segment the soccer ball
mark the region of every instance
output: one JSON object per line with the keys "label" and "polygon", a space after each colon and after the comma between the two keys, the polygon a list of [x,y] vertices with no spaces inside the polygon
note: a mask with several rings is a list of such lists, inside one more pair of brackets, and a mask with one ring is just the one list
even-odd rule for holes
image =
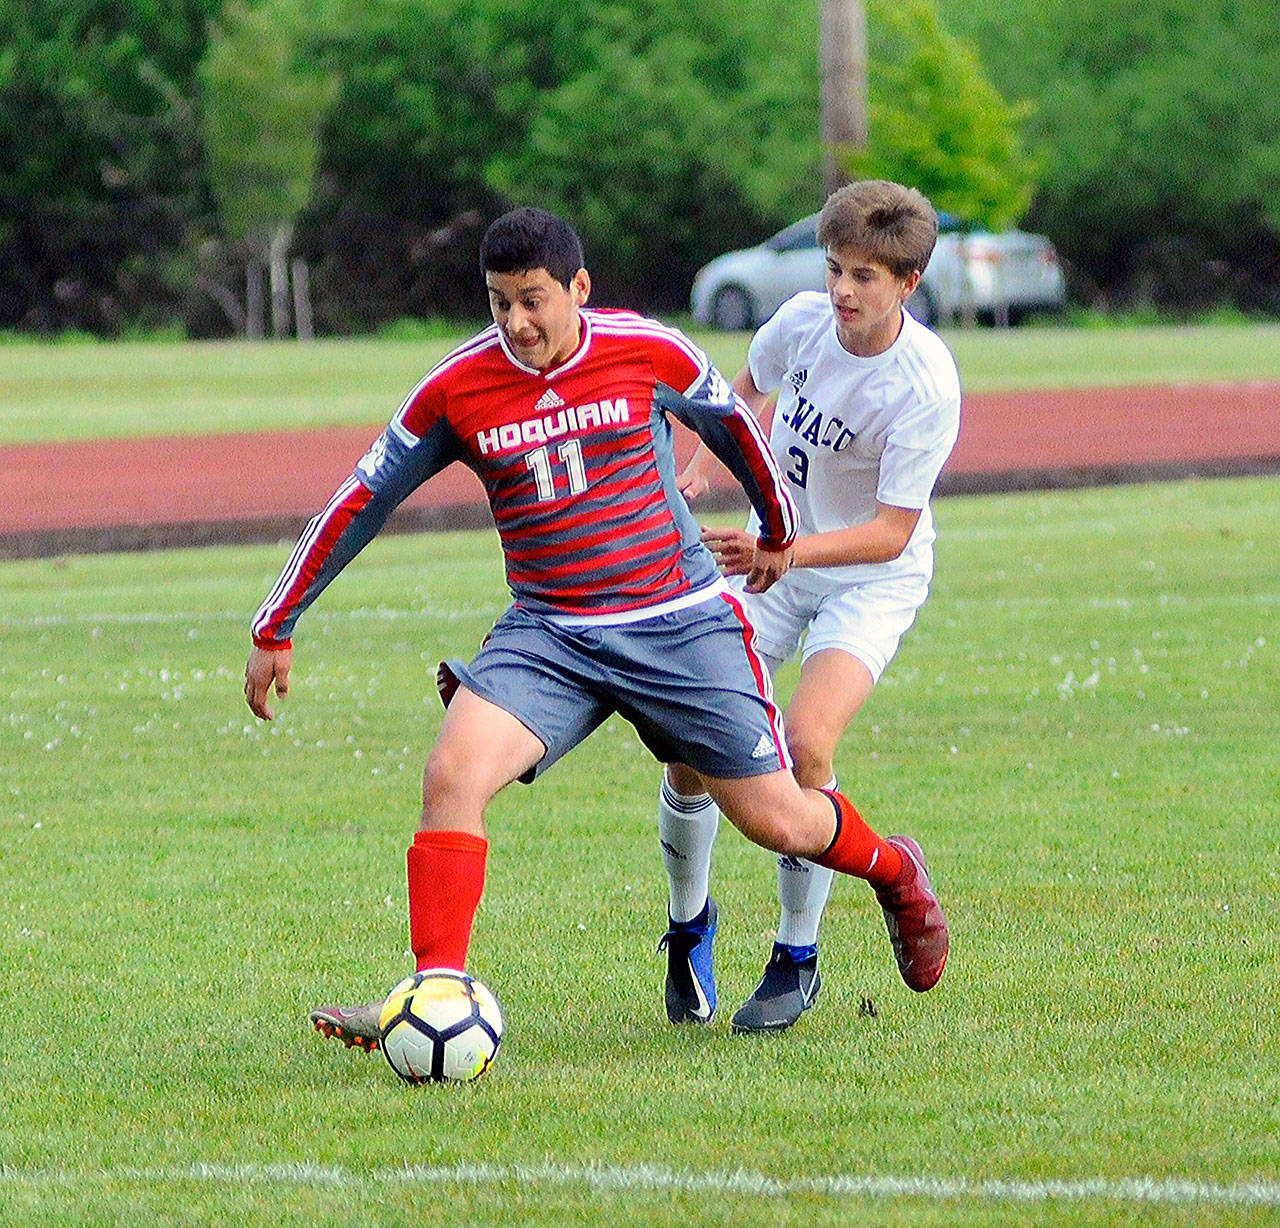
{"label": "soccer ball", "polygon": [[477,1078],[490,1067],[506,1030],[500,1005],[490,989],[463,971],[440,968],[419,971],[401,981],[386,998],[380,1015],[381,1047],[394,1072],[409,1083],[438,1082],[466,1082]]}

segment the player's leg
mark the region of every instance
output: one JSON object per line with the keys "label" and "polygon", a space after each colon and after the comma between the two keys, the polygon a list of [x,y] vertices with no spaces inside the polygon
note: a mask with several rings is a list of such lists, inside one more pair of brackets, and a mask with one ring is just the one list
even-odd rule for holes
{"label": "player's leg", "polygon": [[[928,585],[920,576],[872,580],[822,595],[810,610],[801,676],[787,710],[787,735],[797,777],[804,786],[836,789],[834,754],[842,734],[866,701],[927,596]],[[734,1015],[734,1025],[743,1031],[787,1027],[812,1003],[820,983],[817,967],[817,934],[831,885],[831,871],[803,859],[782,857],[778,861],[779,927],[771,958],[751,999]]]}
{"label": "player's leg", "polygon": [[700,775],[682,764],[669,764],[664,771],[658,805],[658,832],[669,889],[668,927],[658,947],[668,955],[664,996],[668,1017],[673,1023],[710,1021],[717,1002],[713,963],[713,945],[717,922],[716,905],[709,892],[710,860],[719,821],[719,810],[705,790]]}
{"label": "player's leg", "polygon": [[[697,771],[675,762],[666,767],[658,802],[659,840],[669,888],[669,928],[662,941],[669,957],[665,993],[668,1016],[674,1022],[709,1020],[716,1004],[712,951],[716,922],[715,904],[709,890],[711,854],[721,815]],[[756,659],[771,679],[780,663],[794,653],[811,611],[797,606],[797,596],[776,586],[769,593],[752,598],[737,594],[738,600],[750,608]]]}
{"label": "player's leg", "polygon": [[[420,825],[406,856],[411,945],[417,970],[430,967],[464,968],[473,922],[483,892],[488,850],[483,817],[486,805],[499,790],[535,765],[546,750],[542,742],[513,715],[461,686],[453,692],[436,742],[428,756],[423,779],[423,803]],[[379,1047],[381,999],[353,1006],[323,1006],[309,1014],[317,1031],[369,1052]]]}
{"label": "player's leg", "polygon": [[[685,947],[691,947],[694,958],[704,955],[702,979],[714,1011],[714,982],[710,949],[715,924],[707,931],[707,915],[715,908],[709,892],[710,860],[721,814],[697,772],[682,764],[669,764],[663,777],[658,806],[659,839],[669,887],[669,929],[664,941],[669,956],[666,990],[667,1010],[673,1021],[710,1018],[697,1013],[702,1001],[696,996],[699,975],[681,955]],[[781,662],[793,655],[813,609],[806,595],[789,591],[787,585],[779,584],[763,595],[734,594],[750,614],[757,659],[772,678]],[[688,938],[680,931],[693,930]]]}
{"label": "player's leg", "polygon": [[495,794],[534,766],[545,754],[545,744],[515,716],[462,685],[453,696],[424,770],[421,821],[407,855],[411,947],[418,968],[441,967],[464,969],[473,921],[483,890],[488,848],[484,823],[484,809]]}
{"label": "player's leg", "polygon": [[[735,1030],[747,1032],[784,1030],[815,1002],[821,983],[818,967],[818,933],[835,872],[804,858],[781,856],[777,858],[778,927],[770,958],[752,995],[732,1017]],[[797,780],[809,788],[835,790],[834,753],[844,731],[873,689],[876,681],[865,664],[844,651],[829,649],[807,656],[786,713],[787,739]]]}
{"label": "player's leg", "polygon": [[[483,891],[487,854],[483,813],[490,798],[514,779],[530,780],[588,735],[607,714],[608,708],[583,689],[573,671],[574,647],[560,642],[553,628],[512,608],[503,615],[470,665],[452,661],[440,670],[448,685],[439,685],[447,711],[424,771],[422,819],[406,858],[411,942],[417,968],[440,966],[464,969],[474,917]],[[311,1013],[318,1030],[369,1050],[377,1047],[379,1002],[351,1008],[326,1007]]]}
{"label": "player's leg", "polygon": [[922,992],[933,987],[942,974],[950,945],[944,914],[929,881],[923,855],[915,841],[901,835],[885,839],[876,834],[842,792],[802,789],[790,771],[779,770],[763,776],[734,779],[705,778],[709,790],[728,819],[753,841],[780,854],[804,857],[845,874],[865,879],[873,886],[883,911],[900,972],[908,986]]}
{"label": "player's leg", "polygon": [[806,857],[830,868],[869,880],[885,910],[901,972],[912,988],[929,989],[941,973],[946,953],[946,925],[915,845],[902,839],[886,841],[874,832],[842,793],[802,789],[792,773],[781,715],[773,701],[770,679],[756,651],[752,627],[734,596],[721,592],[719,601],[706,602],[665,618],[649,620],[603,635],[613,657],[629,662],[624,684],[612,694],[618,711],[631,722],[660,761],[686,763],[700,773],[722,812],[757,844],[782,854]]}
{"label": "player's leg", "polygon": [[658,800],[658,832],[664,867],[668,881],[669,905],[668,910],[671,921],[678,924],[692,921],[704,908],[708,898],[711,854],[719,823],[719,810],[707,792],[700,776],[685,765],[672,763],[664,769]]}

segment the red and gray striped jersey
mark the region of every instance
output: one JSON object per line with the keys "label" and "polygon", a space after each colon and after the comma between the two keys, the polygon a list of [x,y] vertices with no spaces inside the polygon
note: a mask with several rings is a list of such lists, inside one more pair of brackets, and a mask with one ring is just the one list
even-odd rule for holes
{"label": "red and gray striped jersey", "polygon": [[676,485],[670,417],[692,428],[737,477],[761,520],[761,544],[779,550],[794,541],[796,513],[758,422],[700,348],[674,328],[630,312],[583,308],[580,345],[568,360],[546,371],[525,366],[511,353],[499,328],[491,325],[449,354],[420,381],[349,477],[310,522],[253,623],[254,641],[263,648],[287,645],[297,618],[414,489],[454,460],[468,465],[483,482],[503,548],[508,585],[517,604],[553,615],[617,621],[716,585],[718,570]]}

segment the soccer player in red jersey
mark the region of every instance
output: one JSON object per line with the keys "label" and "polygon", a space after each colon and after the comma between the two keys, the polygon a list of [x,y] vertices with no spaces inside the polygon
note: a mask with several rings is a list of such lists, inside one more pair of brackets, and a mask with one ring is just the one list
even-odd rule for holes
{"label": "soccer player in red jersey", "polygon": [[[487,865],[485,806],[508,783],[535,778],[615,712],[626,718],[658,759],[694,767],[726,818],[761,846],[859,876],[900,858],[835,790],[802,789],[794,777],[770,683],[740,602],[726,587],[676,484],[670,418],[690,426],[742,484],[762,525],[747,583],[762,592],[787,571],[795,534],[793,506],[757,421],[702,352],[678,331],[632,313],[588,308],[590,284],[577,235],[560,217],[525,207],[503,215],[487,229],[479,253],[494,323],[446,356],[417,385],[355,469],[306,528],[255,619],[245,678],[245,698],[256,716],[273,719],[269,692],[287,693],[294,623],[410,492],[454,460],[469,465],[484,483],[502,545],[512,601],[471,663],[446,666],[448,709],[424,769],[422,817],[407,856],[410,938],[417,967],[464,968]],[[366,1049],[377,1047],[377,1003],[312,1012],[318,1029]]]}

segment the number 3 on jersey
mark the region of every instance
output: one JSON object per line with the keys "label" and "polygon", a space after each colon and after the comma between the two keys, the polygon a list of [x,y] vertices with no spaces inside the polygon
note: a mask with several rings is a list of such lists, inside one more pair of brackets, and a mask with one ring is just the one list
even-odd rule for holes
{"label": "number 3 on jersey", "polygon": [[[568,494],[573,495],[584,493],[587,485],[581,440],[574,438],[559,445],[554,453],[566,470],[568,481]],[[555,478],[549,446],[544,445],[526,454],[525,465],[535,476],[539,501],[549,501],[557,497],[555,487]]]}
{"label": "number 3 on jersey", "polygon": [[807,479],[809,464],[809,458],[806,452],[798,447],[793,446],[788,449],[787,454],[791,462],[784,476],[798,488],[803,489],[807,488]]}

